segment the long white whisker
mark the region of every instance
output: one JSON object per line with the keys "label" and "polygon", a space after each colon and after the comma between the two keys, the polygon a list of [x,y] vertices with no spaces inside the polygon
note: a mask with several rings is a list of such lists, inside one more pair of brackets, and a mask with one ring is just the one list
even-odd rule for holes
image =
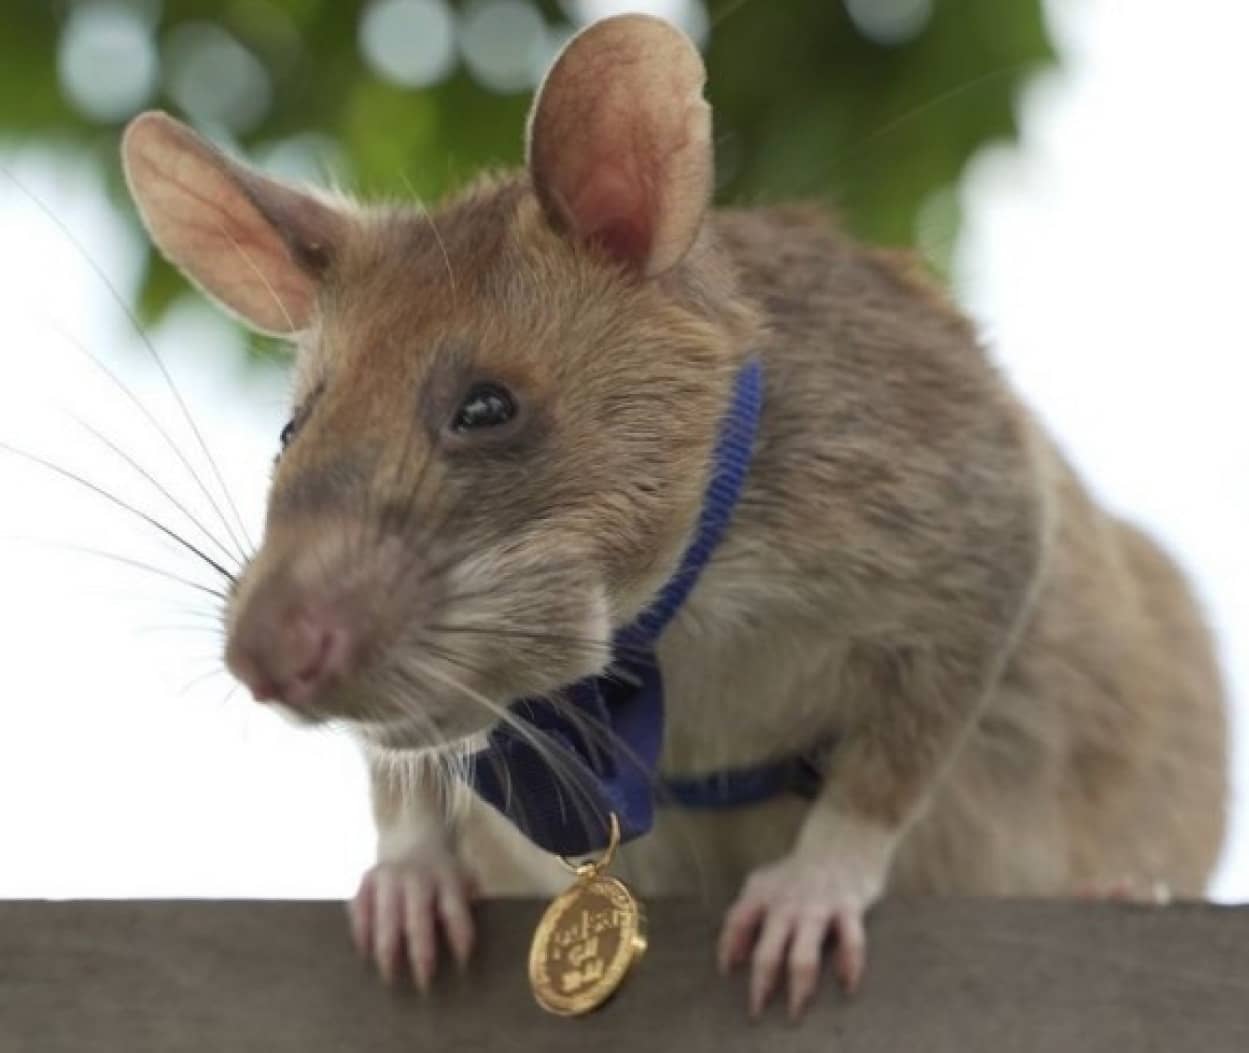
{"label": "long white whisker", "polygon": [[597,814],[596,803],[587,789],[571,774],[565,758],[561,757],[551,743],[544,740],[540,734],[495,702],[433,666],[408,655],[408,660],[422,676],[431,678],[469,698],[484,708],[496,719],[506,724],[525,739],[552,769],[553,773],[579,797],[578,810],[583,819],[588,813],[601,821],[607,818]]}
{"label": "long white whisker", "polygon": [[[122,392],[160,436],[165,444],[175,455],[226,530],[227,535],[237,550],[242,561],[246,561],[247,553],[213,495],[181,448],[148,407],[124,381],[76,337],[49,319],[44,319],[45,323],[66,341],[117,388]],[[225,552],[225,547],[205,529],[206,534]]]}
{"label": "long white whisker", "polygon": [[0,440],[0,449],[13,455],[42,466],[102,497],[111,503],[136,516],[202,560],[230,582],[235,582],[235,576],[219,563],[153,516],[130,504],[89,480],[53,462]]}
{"label": "long white whisker", "polygon": [[62,233],[100,280],[111,297],[127,318],[157,367],[205,457],[249,547],[253,547],[229,490],[196,422],[163,360],[132,309],[104,271],[90,255],[68,227],[45,202],[25,186],[12,172],[0,164],[0,170]]}
{"label": "long white whisker", "polygon": [[211,542],[226,559],[234,559],[235,555],[228,550],[182,502],[163,485],[140,463],[106,435],[73,413],[69,415],[80,426],[120,458],[162,495],[196,527],[205,538]]}
{"label": "long white whisker", "polygon": [[429,225],[443,257],[453,298],[457,296],[456,282],[450,258],[444,241],[438,229],[432,213],[416,191],[406,173],[401,172],[400,175],[412,196],[414,204],[419,208]]}

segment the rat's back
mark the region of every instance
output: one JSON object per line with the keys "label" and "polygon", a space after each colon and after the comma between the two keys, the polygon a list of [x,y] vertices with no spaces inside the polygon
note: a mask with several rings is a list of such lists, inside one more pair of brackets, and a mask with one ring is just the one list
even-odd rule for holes
{"label": "rat's back", "polygon": [[[959,596],[1029,575],[1033,597],[1003,653],[1001,676],[899,850],[889,886],[895,891],[1018,894],[1143,891],[1162,884],[1177,895],[1199,895],[1209,879],[1223,838],[1227,789],[1226,713],[1214,641],[1185,575],[1149,536],[1101,508],[977,342],[969,323],[903,259],[858,247],[811,209],[726,213],[718,229],[743,273],[743,285],[763,303],[777,398],[803,409],[766,431],[758,470],[776,522],[781,504],[796,523],[823,522],[823,531],[795,530],[775,542],[812,569],[826,563],[833,592],[855,596],[853,614],[829,601],[828,634],[854,640],[885,633],[899,648],[924,644],[916,627],[942,617],[940,595]],[[822,427],[794,428],[793,419],[819,420]]]}

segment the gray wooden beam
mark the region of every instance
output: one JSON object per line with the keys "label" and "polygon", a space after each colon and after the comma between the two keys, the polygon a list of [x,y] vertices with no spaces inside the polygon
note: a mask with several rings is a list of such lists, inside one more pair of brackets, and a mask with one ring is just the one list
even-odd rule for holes
{"label": "gray wooden beam", "polygon": [[531,1001],[525,969],[528,941],[542,905],[528,902],[491,902],[481,908],[482,952],[466,977],[446,976],[427,999],[408,989],[386,991],[350,951],[342,904],[253,902],[56,903],[0,902],[0,1050],[4,1053],[288,1053],[539,1050],[549,1053],[656,1053],[660,1051],[919,1051],[925,1053],[1132,1051],[1243,1053],[1249,1049],[1249,909],[1191,905],[1155,908],[1110,904],[934,900],[889,902],[873,917],[868,977],[859,997],[847,1001],[828,984],[801,1025],[789,1025],[779,1005],[757,1026],[746,1022],[744,979],[716,976],[711,951],[719,913],[701,904],[649,903],[651,949],[615,1001],[592,1017],[570,1020],[547,1016]]}

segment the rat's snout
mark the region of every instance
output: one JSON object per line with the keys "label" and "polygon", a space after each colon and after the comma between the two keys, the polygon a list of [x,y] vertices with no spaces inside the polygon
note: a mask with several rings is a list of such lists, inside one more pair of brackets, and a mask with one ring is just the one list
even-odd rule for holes
{"label": "rat's snout", "polygon": [[362,550],[359,530],[339,529],[326,525],[314,532],[302,531],[270,538],[242,580],[230,612],[225,664],[259,701],[275,701],[310,714],[316,708],[325,716],[335,689],[358,672],[363,655],[375,641],[363,638],[367,635],[377,636],[386,583],[397,580],[401,548],[383,541]]}
{"label": "rat's snout", "polygon": [[295,707],[305,705],[337,683],[348,671],[355,645],[350,629],[338,613],[324,605],[300,604],[282,609],[267,609],[269,605],[251,604],[230,635],[226,658],[228,667],[249,689],[257,701],[273,700]]}

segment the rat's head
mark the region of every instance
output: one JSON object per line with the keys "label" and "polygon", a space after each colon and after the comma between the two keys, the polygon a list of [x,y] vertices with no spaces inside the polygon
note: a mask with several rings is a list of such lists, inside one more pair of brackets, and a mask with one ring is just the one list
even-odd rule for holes
{"label": "rat's head", "polygon": [[272,482],[263,544],[230,591],[227,663],[254,693],[314,720],[347,719],[380,744],[416,747],[486,729],[509,700],[551,692],[606,665],[612,631],[636,614],[673,570],[696,519],[711,452],[752,320],[734,304],[732,282],[703,228],[712,178],[709,111],[701,96],[703,65],[689,41],[661,21],[634,16],[599,22],[571,42],[544,82],[531,114],[527,171],[486,183],[434,211],[412,206],[361,207],[282,185],[229,159],[179,123],[156,113],[135,119],[123,145],[128,182],[156,245],[197,284],[256,329],[291,337],[298,349],[296,392]]}

